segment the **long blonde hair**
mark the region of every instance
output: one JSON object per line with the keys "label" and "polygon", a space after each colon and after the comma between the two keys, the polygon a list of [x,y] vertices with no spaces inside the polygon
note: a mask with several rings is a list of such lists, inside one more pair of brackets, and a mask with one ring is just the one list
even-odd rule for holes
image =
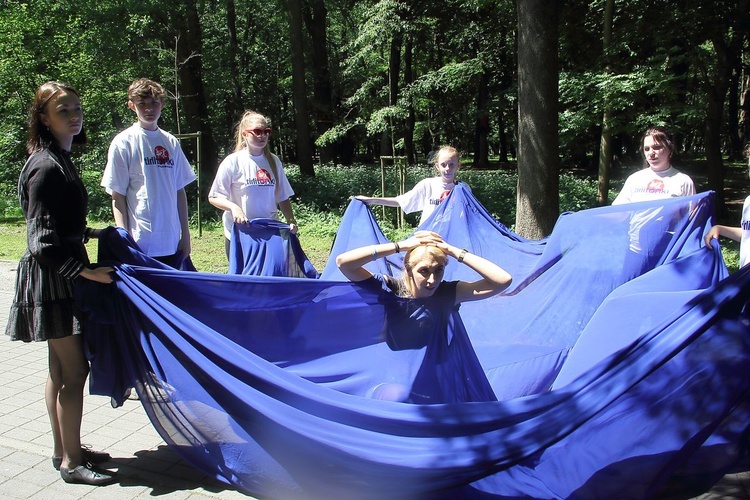
{"label": "long blonde hair", "polygon": [[[247,143],[243,135],[243,131],[247,129],[252,122],[262,122],[265,127],[270,126],[270,119],[261,113],[247,109],[244,113],[236,128],[236,137],[235,152],[238,152],[248,147]],[[263,149],[263,154],[267,161],[276,182],[277,190],[279,186],[278,178],[279,179],[278,167],[276,161],[276,156],[270,151],[270,141],[268,141]]]}
{"label": "long blonde hair", "polygon": [[413,274],[413,269],[415,262],[420,260],[426,254],[431,256],[436,260],[442,260],[444,265],[448,265],[448,256],[442,249],[435,245],[420,245],[406,252],[404,256],[404,268],[400,279],[399,280],[397,294],[403,297],[415,297],[415,292]]}

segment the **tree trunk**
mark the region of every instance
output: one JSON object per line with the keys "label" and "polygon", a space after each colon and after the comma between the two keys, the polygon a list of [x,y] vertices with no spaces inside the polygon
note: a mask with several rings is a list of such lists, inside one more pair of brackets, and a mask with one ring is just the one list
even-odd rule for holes
{"label": "tree trunk", "polygon": [[[313,81],[314,114],[316,121],[317,136],[321,136],[333,125],[334,107],[332,95],[332,87],[329,63],[327,39],[327,10],[322,0],[307,0],[309,7],[304,10],[305,25],[312,41],[310,49],[312,60],[311,70]],[[335,144],[329,144],[319,149],[321,164],[333,161],[335,157]]]}
{"label": "tree trunk", "polygon": [[297,160],[302,174],[309,176],[315,176],[312,145],[310,137],[310,130],[305,77],[304,50],[302,27],[303,27],[300,0],[288,0],[288,9],[290,24],[290,40],[292,71],[292,97],[294,109],[297,151]]}
{"label": "tree trunk", "polygon": [[729,138],[729,148],[728,161],[741,161],[743,153],[743,142],[741,134],[739,130],[739,90],[741,67],[741,61],[738,57],[735,61],[735,66],[731,71],[728,88],[727,117],[727,130]]}
{"label": "tree trunk", "polygon": [[[408,165],[414,165],[416,162],[416,154],[414,144],[414,131],[416,123],[416,117],[412,99],[410,98],[408,105],[408,113],[406,125],[406,129],[404,132],[404,151]],[[404,52],[404,84],[408,85],[414,82],[412,61],[413,59],[413,43],[411,37],[407,37]]]}
{"label": "tree trunk", "polygon": [[739,115],[740,113],[738,128],[744,145],[747,145],[750,140],[750,77],[745,77],[743,83],[743,88],[741,94]]}
{"label": "tree trunk", "polygon": [[[236,12],[234,0],[227,0],[227,11],[226,15],[227,21],[227,28],[229,35],[228,51],[230,62],[230,77],[231,99],[229,106],[230,111],[227,115],[230,121],[243,110],[242,97],[242,87],[239,76],[240,61],[238,57],[238,43],[236,25]],[[229,129],[233,129],[233,123],[229,123]]]}
{"label": "tree trunk", "polygon": [[559,215],[558,98],[558,3],[544,0],[517,0],[518,30],[518,100],[519,112],[518,149],[518,178],[516,232],[527,238],[538,239],[550,234]]}
{"label": "tree trunk", "polygon": [[489,167],[489,156],[488,137],[490,129],[490,123],[487,109],[489,100],[489,76],[485,70],[480,77],[477,99],[477,110],[475,140],[474,165],[478,167]]}
{"label": "tree trunk", "polygon": [[[607,103],[605,103],[605,109],[602,119],[602,130],[600,142],[598,177],[597,205],[604,206],[608,204],[608,194],[612,161],[611,111]],[[607,0],[605,5],[603,25],[603,44],[604,60],[608,62],[609,58],[608,52],[611,44],[613,27],[614,5],[614,0]],[[610,71],[609,65],[607,65],[605,70],[608,74]]]}
{"label": "tree trunk", "polygon": [[201,139],[200,180],[201,191],[200,196],[206,195],[216,171],[218,152],[210,123],[207,102],[202,74],[202,57],[201,53],[202,39],[202,32],[196,2],[192,0],[185,3],[183,15],[177,17],[181,26],[177,26],[178,36],[176,47],[178,90],[178,104],[182,109],[182,116],[188,129],[183,131],[188,133],[201,132]]}
{"label": "tree trunk", "polygon": [[[399,81],[401,58],[401,51],[403,39],[401,33],[395,33],[391,41],[390,48],[388,76],[389,95],[388,106],[395,106],[397,102],[399,89]],[[389,119],[389,130],[381,136],[381,148],[380,152],[381,156],[391,156],[396,154],[394,141],[396,136],[397,124],[391,119]]]}

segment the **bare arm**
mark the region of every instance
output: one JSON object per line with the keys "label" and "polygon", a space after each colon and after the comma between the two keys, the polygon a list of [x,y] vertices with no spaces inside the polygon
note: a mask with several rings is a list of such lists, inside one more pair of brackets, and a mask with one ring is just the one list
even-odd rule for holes
{"label": "bare arm", "polygon": [[478,273],[483,278],[479,280],[471,282],[462,281],[458,283],[456,291],[456,303],[485,299],[501,292],[509,287],[512,281],[511,275],[501,267],[484,258],[453,246],[447,244],[447,252],[452,256]]}
{"label": "bare arm", "polygon": [[711,239],[717,239],[721,236],[731,239],[735,241],[741,241],[742,237],[742,227],[732,227],[720,225],[714,225],[709,231],[706,235],[704,239],[706,245],[710,245]]}
{"label": "bare arm", "polygon": [[400,205],[395,197],[370,197],[359,195],[354,198],[359,200],[368,205],[380,205],[392,207],[399,207]]}
{"label": "bare arm", "polygon": [[298,229],[291,202],[289,199],[283,201],[278,204],[280,210],[284,216],[287,223],[290,227],[290,231],[292,234],[296,234]]}
{"label": "bare arm", "polygon": [[112,283],[113,281],[111,274],[114,270],[112,267],[99,267],[94,269],[86,268],[82,269],[78,275],[86,279],[105,284]]}
{"label": "bare arm", "polygon": [[184,187],[177,192],[177,205],[181,228],[181,235],[177,250],[182,253],[182,255],[186,257],[190,255],[191,251],[191,246],[189,226],[188,206],[186,193]]}
{"label": "bare arm", "polygon": [[121,227],[129,231],[127,212],[127,200],[125,195],[113,191],[111,195],[112,199],[112,204],[113,214],[116,226]]}
{"label": "bare arm", "polygon": [[230,212],[235,223],[248,223],[248,218],[240,206],[223,197],[209,197],[208,200],[210,204],[222,210]]}
{"label": "bare arm", "polygon": [[337,265],[343,274],[351,281],[355,282],[365,280],[373,275],[362,266],[373,260],[395,254],[402,251],[405,252],[414,248],[422,244],[435,244],[441,240],[438,234],[428,231],[419,231],[411,237],[398,243],[386,243],[361,247],[345,252],[336,257],[336,261]]}

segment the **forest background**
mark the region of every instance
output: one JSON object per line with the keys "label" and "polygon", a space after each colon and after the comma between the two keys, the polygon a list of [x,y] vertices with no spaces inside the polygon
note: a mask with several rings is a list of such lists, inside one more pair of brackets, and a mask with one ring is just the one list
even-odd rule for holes
{"label": "forest background", "polygon": [[[38,85],[49,79],[66,81],[82,91],[88,145],[75,154],[91,196],[92,217],[111,219],[110,201],[99,185],[110,140],[135,120],[126,103],[126,88],[133,79],[144,76],[160,81],[170,93],[160,124],[164,129],[184,136],[183,146],[200,174],[200,183],[189,192],[192,215],[200,221],[218,221],[219,213],[204,200],[220,160],[233,149],[235,125],[245,109],[254,109],[272,117],[272,146],[291,174],[297,205],[316,212],[339,214],[352,194],[379,194],[383,186],[356,180],[363,168],[378,175],[381,157],[404,157],[408,186],[424,174],[428,153],[444,143],[459,147],[474,191],[495,216],[529,239],[548,235],[561,211],[607,204],[612,197],[610,182],[642,166],[638,143],[643,130],[651,124],[665,124],[675,133],[680,157],[676,164],[695,177],[700,191],[715,189],[719,217],[736,226],[740,220],[726,205],[726,179],[743,159],[743,149],[750,139],[750,74],[748,67],[750,0],[560,0],[429,0],[266,0],[167,1],[157,0],[0,0],[0,215],[19,217],[15,183],[25,158],[27,108]],[[585,202],[560,199],[572,176],[594,183],[593,195]],[[488,187],[509,183],[482,180],[482,174],[512,179],[511,192],[488,192]],[[348,187],[335,186],[331,175],[351,181]]]}

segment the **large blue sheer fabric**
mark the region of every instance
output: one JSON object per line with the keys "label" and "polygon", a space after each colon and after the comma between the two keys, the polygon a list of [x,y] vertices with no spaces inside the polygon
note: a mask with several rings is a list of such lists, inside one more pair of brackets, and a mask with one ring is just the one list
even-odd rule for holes
{"label": "large blue sheer fabric", "polygon": [[[513,285],[498,297],[462,304],[459,318],[465,334],[452,326],[444,333],[459,356],[473,349],[483,371],[469,375],[488,385],[498,400],[423,404],[391,400],[389,388],[412,387],[425,367],[443,376],[441,356],[432,356],[429,347],[392,351],[386,342],[388,307],[397,298],[366,285],[347,283],[333,264],[336,255],[350,248],[386,241],[367,206],[353,199],[345,214],[321,279],[187,273],[153,265],[136,253],[118,231],[110,231],[100,243],[100,261],[117,261],[117,286],[90,285],[86,295],[91,322],[86,340],[98,391],[121,401],[120,386],[133,384],[152,422],[166,442],[195,467],[251,494],[274,498],[599,498],[646,498],[688,484],[694,493],[709,486],[745,457],[750,413],[750,351],[746,305],[750,291],[750,271],[746,268],[728,277],[718,246],[705,247],[701,239],[711,224],[713,194],[595,209],[562,215],[549,238],[527,241],[492,219],[472,195],[459,185],[423,225],[452,243],[496,262],[513,274]],[[372,273],[397,275],[402,263],[394,256],[367,264]],[[451,260],[446,270],[446,280],[477,279],[472,270]]]}

